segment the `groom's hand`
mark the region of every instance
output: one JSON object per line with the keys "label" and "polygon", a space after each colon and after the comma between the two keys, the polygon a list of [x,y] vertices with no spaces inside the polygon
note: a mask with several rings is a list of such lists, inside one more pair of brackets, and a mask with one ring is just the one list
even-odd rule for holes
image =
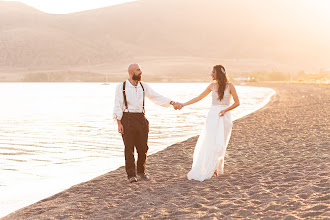
{"label": "groom's hand", "polygon": [[124,134],[124,132],[123,125],[121,124],[119,125],[118,126],[118,132],[122,134]]}
{"label": "groom's hand", "polygon": [[122,134],[124,134],[124,130],[123,125],[122,125],[120,120],[117,120],[118,128],[118,132]]}

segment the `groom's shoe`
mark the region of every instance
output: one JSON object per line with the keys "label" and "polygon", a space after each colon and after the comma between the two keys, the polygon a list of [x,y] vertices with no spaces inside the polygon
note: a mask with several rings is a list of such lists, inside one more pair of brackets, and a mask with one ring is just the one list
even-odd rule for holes
{"label": "groom's shoe", "polygon": [[136,177],[133,177],[129,178],[129,183],[133,183],[138,181]]}
{"label": "groom's shoe", "polygon": [[145,173],[140,173],[136,174],[142,179],[145,180],[150,180],[150,177]]}

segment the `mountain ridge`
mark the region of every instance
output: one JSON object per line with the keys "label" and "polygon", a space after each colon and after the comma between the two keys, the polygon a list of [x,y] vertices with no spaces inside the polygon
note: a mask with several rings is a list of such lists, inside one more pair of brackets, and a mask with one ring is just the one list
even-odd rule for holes
{"label": "mountain ridge", "polygon": [[[187,72],[202,73],[209,69],[214,64],[221,62],[232,72],[244,72],[262,70],[291,71],[298,71],[302,69],[309,71],[316,71],[321,68],[328,67],[330,44],[326,39],[330,38],[330,33],[327,29],[327,21],[311,20],[303,16],[307,9],[302,7],[297,9],[294,4],[283,1],[268,1],[267,3],[257,0],[246,2],[242,0],[234,0],[230,2],[219,0],[210,0],[206,3],[201,0],[190,1],[186,0],[146,0],[132,2],[96,9],[62,15],[57,15],[44,13],[22,3],[0,1],[0,60],[0,74],[6,77],[12,74],[20,75],[28,72],[51,71],[87,71],[105,74],[119,75],[126,71],[127,65],[132,62],[140,62],[153,74],[171,74],[173,69],[177,69],[176,74]],[[256,3],[257,8],[251,3]],[[182,62],[177,62],[177,57]]]}

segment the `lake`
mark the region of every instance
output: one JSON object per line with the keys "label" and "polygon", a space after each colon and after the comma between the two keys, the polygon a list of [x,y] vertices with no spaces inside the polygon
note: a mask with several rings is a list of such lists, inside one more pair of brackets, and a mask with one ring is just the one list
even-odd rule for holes
{"label": "lake", "polygon": [[[96,177],[124,165],[124,148],[121,137],[117,131],[117,126],[112,114],[115,88],[118,83],[112,83],[106,86],[99,83],[0,83],[0,98],[1,102],[0,115],[0,217],[66,189],[71,186]],[[173,144],[199,134],[204,122],[211,103],[211,94],[198,103],[183,108],[181,111],[155,105],[150,100],[146,99],[146,116],[150,123],[149,146],[149,154],[155,153]],[[232,111],[233,121],[259,109],[267,103],[275,91],[269,88],[265,88],[245,86],[236,86],[241,104],[238,108]],[[184,102],[200,94],[207,87],[208,83],[148,83],[152,88],[159,93],[176,101]]]}

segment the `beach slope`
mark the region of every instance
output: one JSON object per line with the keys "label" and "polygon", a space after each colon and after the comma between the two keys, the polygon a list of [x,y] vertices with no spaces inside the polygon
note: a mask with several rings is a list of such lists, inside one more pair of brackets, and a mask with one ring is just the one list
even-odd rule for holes
{"label": "beach slope", "polygon": [[330,218],[330,209],[329,205],[330,197],[329,183],[330,171],[330,139],[329,134],[330,90],[329,86],[297,84],[254,84],[254,86],[261,86],[273,88],[277,92],[273,97],[270,103],[262,109],[234,122],[232,136],[228,147],[224,175],[202,182],[187,180],[186,175],[191,168],[193,150],[198,137],[193,137],[183,142],[172,145],[162,151],[148,157],[147,168],[151,177],[151,181],[140,181],[134,184],[128,184],[123,167],[94,179],[74,186],[67,190],[17,211],[3,218],[8,219],[166,219],[229,218],[306,219],[323,219]]}

